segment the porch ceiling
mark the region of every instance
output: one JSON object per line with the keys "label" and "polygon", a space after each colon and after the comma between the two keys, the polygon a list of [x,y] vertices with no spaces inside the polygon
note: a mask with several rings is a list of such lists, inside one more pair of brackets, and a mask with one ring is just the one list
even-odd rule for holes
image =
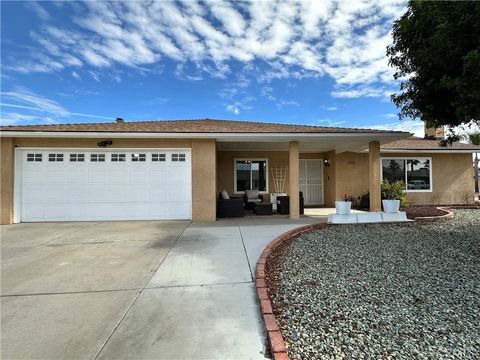
{"label": "porch ceiling", "polygon": [[[382,144],[397,140],[399,138],[365,138],[333,138],[311,139],[302,140],[298,138],[300,152],[306,153],[323,152],[334,150],[338,153],[342,153],[347,151],[358,152],[368,150],[368,145],[370,141],[378,140]],[[223,151],[288,151],[289,147],[289,140],[253,139],[248,140],[217,140],[218,150]]]}

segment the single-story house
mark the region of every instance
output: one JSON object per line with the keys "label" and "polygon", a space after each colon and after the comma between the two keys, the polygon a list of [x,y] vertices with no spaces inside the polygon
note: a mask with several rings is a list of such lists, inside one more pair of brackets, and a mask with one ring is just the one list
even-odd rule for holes
{"label": "single-story house", "polygon": [[[382,178],[405,180],[409,200],[415,204],[429,204],[435,201],[444,204],[473,202],[472,152],[480,151],[478,146],[459,144],[446,148],[440,147],[438,140],[415,138],[407,132],[217,120],[210,119],[137,122],[126,122],[118,118],[114,123],[93,123],[11,126],[0,126],[1,144],[1,223],[52,221],[191,219],[195,221],[215,221],[218,192],[225,190],[231,194],[242,194],[248,189],[257,189],[269,201],[269,195],[281,186],[290,197],[290,217],[299,218],[299,191],[303,192],[305,205],[331,207],[347,193],[356,198],[369,191],[370,211],[381,211],[380,186]],[[284,173],[281,179],[274,172]]]}

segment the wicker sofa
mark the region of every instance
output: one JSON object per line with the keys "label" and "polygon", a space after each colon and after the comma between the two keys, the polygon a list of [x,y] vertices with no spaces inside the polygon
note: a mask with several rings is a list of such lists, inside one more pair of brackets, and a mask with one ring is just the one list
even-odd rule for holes
{"label": "wicker sofa", "polygon": [[243,198],[239,197],[233,197],[225,196],[225,192],[220,192],[217,201],[217,218],[227,218],[244,217],[244,202]]}

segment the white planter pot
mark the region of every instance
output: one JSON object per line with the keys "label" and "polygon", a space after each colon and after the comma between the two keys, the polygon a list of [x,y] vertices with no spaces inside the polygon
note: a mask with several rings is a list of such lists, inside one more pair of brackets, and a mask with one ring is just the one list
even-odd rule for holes
{"label": "white planter pot", "polygon": [[399,212],[400,208],[400,200],[382,200],[384,212],[389,213],[395,213]]}
{"label": "white planter pot", "polygon": [[350,214],[352,202],[350,201],[335,201],[336,213],[342,215],[346,215]]}

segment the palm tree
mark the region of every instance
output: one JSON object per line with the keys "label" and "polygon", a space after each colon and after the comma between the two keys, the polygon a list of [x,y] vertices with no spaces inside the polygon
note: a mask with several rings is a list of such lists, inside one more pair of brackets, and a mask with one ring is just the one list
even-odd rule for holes
{"label": "palm tree", "polygon": [[[462,135],[461,134],[461,138],[471,144],[476,145],[480,145],[480,132],[473,132],[471,133],[466,133]],[[479,191],[479,160],[478,153],[479,152],[475,153],[474,168],[475,188],[475,192],[478,193]]]}

